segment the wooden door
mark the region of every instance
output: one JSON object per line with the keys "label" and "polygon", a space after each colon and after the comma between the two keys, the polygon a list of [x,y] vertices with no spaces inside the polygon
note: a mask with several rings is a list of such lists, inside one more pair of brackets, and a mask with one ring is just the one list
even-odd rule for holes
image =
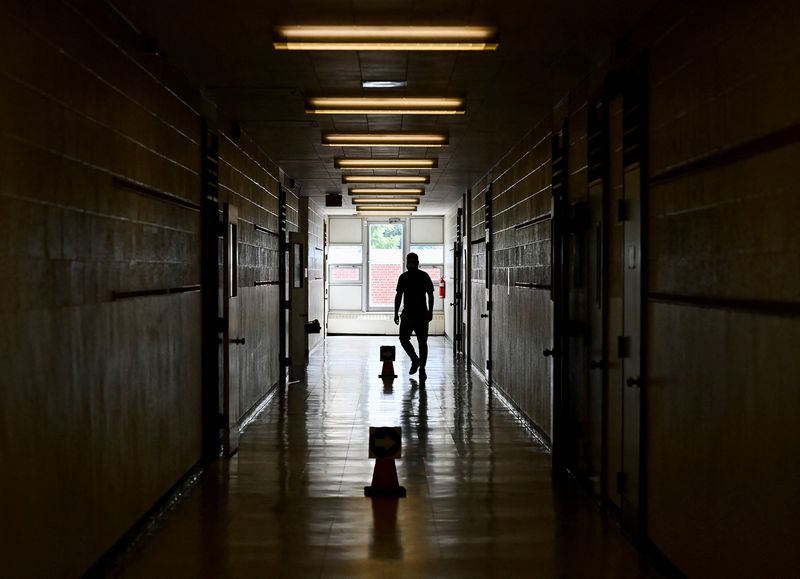
{"label": "wooden door", "polygon": [[485,361],[484,368],[486,381],[491,387],[492,383],[492,311],[493,307],[492,292],[493,277],[492,272],[493,268],[492,255],[493,244],[492,239],[493,232],[492,223],[492,189],[491,182],[485,192],[484,204],[485,218],[484,224],[485,230],[485,241],[484,245],[485,257],[485,302],[482,316],[484,337],[485,341]]}
{"label": "wooden door", "polygon": [[623,384],[622,391],[622,409],[623,427],[620,487],[622,514],[625,525],[632,530],[637,530],[640,491],[641,417],[641,320],[642,301],[641,296],[642,245],[641,232],[641,169],[638,163],[634,166],[626,167],[624,175],[624,210],[627,214],[624,222],[623,291],[623,335],[621,339]]}
{"label": "wooden door", "polygon": [[553,306],[552,346],[543,350],[542,355],[550,359],[552,364],[553,469],[575,470],[577,460],[578,413],[575,384],[570,382],[571,346],[569,336],[571,273],[570,256],[570,226],[568,194],[568,122],[566,118],[560,128],[551,138],[551,179],[552,201],[551,238],[551,298]]}
{"label": "wooden door", "polygon": [[607,233],[606,228],[607,215],[608,151],[608,108],[605,99],[601,97],[588,104],[588,188],[586,240],[587,244],[587,298],[588,342],[587,347],[588,371],[588,445],[587,474],[590,490],[597,498],[605,495],[604,476],[605,420],[607,342],[605,338],[607,329],[606,310]]}
{"label": "wooden door", "polygon": [[224,235],[223,280],[223,376],[222,407],[221,411],[223,451],[226,456],[231,456],[238,450],[239,440],[238,423],[239,389],[239,347],[245,344],[245,338],[239,335],[238,284],[238,211],[236,207],[226,203],[223,209]]}
{"label": "wooden door", "polygon": [[623,403],[623,372],[620,348],[620,339],[623,335],[623,283],[622,262],[624,242],[624,222],[620,218],[620,208],[623,204],[623,178],[622,99],[620,95],[611,98],[608,105],[609,125],[608,221],[606,225],[607,245],[607,277],[604,306],[607,310],[606,339],[608,354],[603,367],[606,377],[605,400],[605,442],[606,452],[604,461],[606,497],[611,507],[621,508],[620,481],[622,471]]}
{"label": "wooden door", "polygon": [[453,287],[451,291],[453,298],[451,305],[453,308],[453,332],[454,356],[458,357],[464,353],[463,338],[464,340],[463,321],[463,253],[463,223],[464,217],[462,207],[458,207],[456,218],[456,238],[454,242],[453,253]]}

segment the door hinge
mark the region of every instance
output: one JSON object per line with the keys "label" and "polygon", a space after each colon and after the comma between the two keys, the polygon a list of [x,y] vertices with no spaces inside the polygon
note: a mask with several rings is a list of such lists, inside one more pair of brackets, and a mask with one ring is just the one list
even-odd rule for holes
{"label": "door hinge", "polygon": [[630,336],[618,336],[617,341],[617,358],[626,358],[630,356]]}
{"label": "door hinge", "polygon": [[493,364],[492,360],[487,360],[486,363],[486,369],[488,370],[492,370]]}
{"label": "door hinge", "polygon": [[486,307],[487,312],[490,311],[492,311],[492,302],[487,300]]}
{"label": "door hinge", "polygon": [[618,495],[624,495],[627,491],[627,474],[621,471],[618,471],[616,477],[616,491]]}
{"label": "door hinge", "polygon": [[283,309],[289,310],[291,306],[291,304],[290,300],[285,300],[283,303]]}
{"label": "door hinge", "polygon": [[455,334],[455,341],[460,342],[462,339],[462,335],[460,334]]}
{"label": "door hinge", "polygon": [[282,359],[282,363],[283,367],[291,367],[291,358],[289,357],[285,357]]}
{"label": "door hinge", "polygon": [[627,200],[623,199],[618,199],[618,221],[621,222],[629,220],[629,205]]}

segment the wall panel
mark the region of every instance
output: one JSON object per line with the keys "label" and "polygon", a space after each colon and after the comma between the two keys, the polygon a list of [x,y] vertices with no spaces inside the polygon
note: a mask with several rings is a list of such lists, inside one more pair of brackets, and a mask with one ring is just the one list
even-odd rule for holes
{"label": "wall panel", "polygon": [[0,546],[4,574],[15,577],[79,576],[200,459],[200,292],[120,298],[119,292],[157,291],[199,284],[199,212],[145,193],[150,190],[199,203],[199,119],[194,109],[68,4],[11,2],[4,4],[0,32],[4,46],[0,60],[0,329],[2,387],[0,391],[0,458],[8,466],[0,482],[0,505],[5,529],[13,529]]}
{"label": "wall panel", "polygon": [[800,407],[796,384],[800,294],[800,194],[796,159],[800,150],[798,139],[779,135],[797,133],[800,112],[792,96],[798,92],[800,9],[797,3],[772,1],[758,5],[738,1],[721,10],[712,3],[696,4],[689,18],[677,20],[670,28],[654,19],[647,30],[662,30],[651,45],[651,134],[650,151],[648,391],[646,400],[647,532],[664,554],[689,576],[789,576],[799,563],[791,545],[800,535],[797,519],[800,467],[787,457],[798,455],[799,428],[789,409]]}

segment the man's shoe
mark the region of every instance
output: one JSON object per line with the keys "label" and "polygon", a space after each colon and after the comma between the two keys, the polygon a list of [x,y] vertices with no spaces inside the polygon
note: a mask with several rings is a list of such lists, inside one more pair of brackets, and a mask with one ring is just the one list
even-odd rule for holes
{"label": "man's shoe", "polygon": [[427,376],[424,366],[419,370],[419,375],[420,381],[422,381],[426,380]]}
{"label": "man's shoe", "polygon": [[412,375],[416,373],[419,367],[419,360],[415,360],[417,361],[412,361],[411,368],[410,366],[409,374]]}

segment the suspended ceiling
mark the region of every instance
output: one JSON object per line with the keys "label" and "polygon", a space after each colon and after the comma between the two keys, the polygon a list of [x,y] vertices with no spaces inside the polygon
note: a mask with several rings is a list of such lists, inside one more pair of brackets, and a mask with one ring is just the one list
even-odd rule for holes
{"label": "suspended ceiling", "polygon": [[[354,211],[341,180],[343,171],[334,167],[334,157],[438,157],[438,167],[430,171],[398,171],[398,174],[430,174],[431,181],[420,204],[419,214],[442,214],[451,207],[463,193],[551,111],[553,105],[593,69],[617,39],[645,14],[656,1],[619,0],[542,2],[534,0],[308,0],[216,2],[200,1],[111,0],[111,4],[145,35],[156,42],[160,52],[196,86],[208,91],[226,117],[235,120],[296,183],[301,196],[321,197],[330,192],[344,192],[345,206],[327,211],[332,214],[350,214]],[[493,52],[302,52],[278,51],[273,48],[273,26],[283,24],[491,25],[499,28],[499,49]],[[465,96],[466,115],[310,115],[305,112],[305,98],[313,95],[345,96]],[[322,147],[321,131],[353,132],[398,131],[449,132],[450,145],[444,148]],[[399,80],[408,83],[404,89],[363,89],[362,80]]]}

